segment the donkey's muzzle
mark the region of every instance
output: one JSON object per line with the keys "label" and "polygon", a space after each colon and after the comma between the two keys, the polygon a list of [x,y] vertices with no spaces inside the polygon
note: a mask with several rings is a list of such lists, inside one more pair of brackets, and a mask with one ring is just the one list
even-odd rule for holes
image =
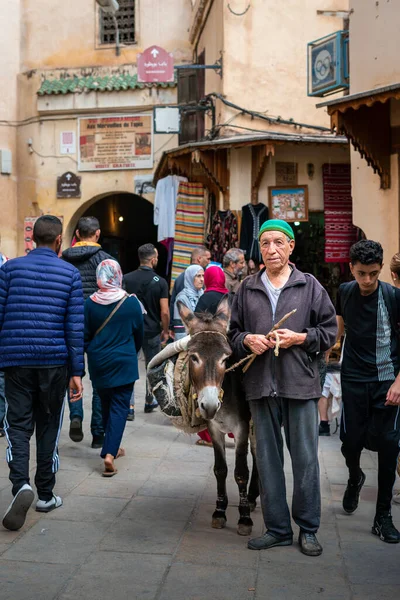
{"label": "donkey's muzzle", "polygon": [[216,386],[206,386],[199,392],[198,401],[199,409],[202,417],[207,420],[210,420],[214,418],[221,405],[220,398],[219,399],[220,391]]}

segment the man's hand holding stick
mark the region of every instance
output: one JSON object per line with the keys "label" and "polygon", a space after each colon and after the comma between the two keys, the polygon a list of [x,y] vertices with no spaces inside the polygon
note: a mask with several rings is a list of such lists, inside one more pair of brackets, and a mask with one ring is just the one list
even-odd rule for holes
{"label": "man's hand holding stick", "polygon": [[[294,309],[283,316],[273,327],[269,333],[265,337],[264,335],[265,341],[270,343],[270,339],[273,337],[275,338],[275,342],[274,349],[275,356],[279,356],[279,348],[281,344],[280,339],[279,333],[277,332],[281,327],[284,322],[298,310]],[[267,348],[263,348],[261,352],[253,352],[247,363],[243,368],[243,372],[246,372],[259,354],[263,353]],[[284,333],[289,330],[283,330]],[[304,336],[306,334],[298,334]]]}

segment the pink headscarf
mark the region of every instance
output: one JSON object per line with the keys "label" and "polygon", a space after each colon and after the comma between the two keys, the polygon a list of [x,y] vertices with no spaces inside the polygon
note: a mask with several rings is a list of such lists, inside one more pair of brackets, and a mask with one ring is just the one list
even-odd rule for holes
{"label": "pink headscarf", "polygon": [[225,273],[220,267],[216,266],[209,266],[205,271],[204,277],[205,291],[214,291],[226,294],[230,293],[229,292],[225,285]]}
{"label": "pink headscarf", "polygon": [[102,305],[107,305],[121,300],[124,296],[128,296],[127,292],[122,289],[122,273],[120,265],[117,261],[110,259],[104,259],[98,266],[96,270],[97,285],[99,289],[95,293],[90,296],[91,300]]}

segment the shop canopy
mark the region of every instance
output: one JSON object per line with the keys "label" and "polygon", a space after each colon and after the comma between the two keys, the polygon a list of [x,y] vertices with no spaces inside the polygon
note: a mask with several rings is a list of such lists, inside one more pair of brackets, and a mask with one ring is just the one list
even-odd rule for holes
{"label": "shop canopy", "polygon": [[348,141],[346,137],[329,134],[289,134],[277,132],[267,131],[264,133],[237,135],[198,142],[188,143],[164,152],[157,167],[154,177],[154,183],[173,172],[189,177],[191,180],[201,182],[216,193],[222,193],[224,197],[224,204],[229,208],[229,182],[228,153],[231,148],[251,147],[252,151],[251,173],[252,195],[257,194],[269,157],[274,155],[276,146],[284,144],[335,144],[346,145]]}
{"label": "shop canopy", "polygon": [[326,107],[331,119],[331,129],[338,134],[345,135],[352,143],[354,147],[380,177],[382,190],[390,188],[390,155],[400,150],[400,127],[391,127],[391,104],[389,100],[400,100],[400,83],[342,97],[338,99],[318,104],[317,108]]}

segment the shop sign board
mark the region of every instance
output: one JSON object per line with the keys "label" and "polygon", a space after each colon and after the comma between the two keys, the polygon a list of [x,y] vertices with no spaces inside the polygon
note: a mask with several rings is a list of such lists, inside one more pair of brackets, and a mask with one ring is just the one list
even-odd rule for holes
{"label": "shop sign board", "polygon": [[69,171],[57,178],[57,198],[81,198],[81,177]]}
{"label": "shop sign board", "polygon": [[276,162],[276,186],[294,185],[298,185],[298,164],[290,162]]}
{"label": "shop sign board", "polygon": [[151,169],[153,165],[153,143],[152,114],[136,114],[132,115],[118,115],[78,118],[79,135],[78,171],[87,171],[142,169]]}
{"label": "shop sign board", "polygon": [[143,83],[149,83],[162,82],[166,83],[174,81],[174,63],[173,54],[168,52],[161,47],[155,45],[148,48],[141,54],[137,54],[137,81]]}

